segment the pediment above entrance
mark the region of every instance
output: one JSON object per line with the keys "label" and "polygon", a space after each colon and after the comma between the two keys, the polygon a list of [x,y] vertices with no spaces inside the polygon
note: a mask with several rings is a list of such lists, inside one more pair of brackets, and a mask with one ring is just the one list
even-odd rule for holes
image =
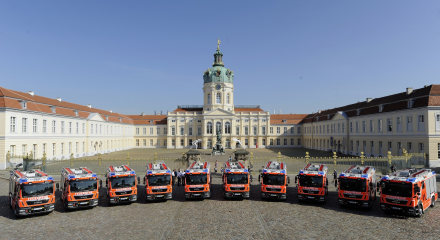
{"label": "pediment above entrance", "polygon": [[345,112],[340,111],[336,113],[331,120],[344,120],[348,119],[348,117]]}
{"label": "pediment above entrance", "polygon": [[96,113],[91,113],[93,114],[90,114],[88,118],[87,119],[87,120],[98,121],[105,122],[105,119],[102,118],[100,114]]}
{"label": "pediment above entrance", "polygon": [[234,116],[236,115],[228,111],[221,109],[216,109],[214,110],[213,110],[204,114],[204,116]]}

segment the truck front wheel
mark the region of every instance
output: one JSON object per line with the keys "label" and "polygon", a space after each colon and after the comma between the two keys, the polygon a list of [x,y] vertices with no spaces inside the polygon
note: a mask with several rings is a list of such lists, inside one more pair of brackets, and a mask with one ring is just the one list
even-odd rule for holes
{"label": "truck front wheel", "polygon": [[435,196],[433,196],[431,200],[431,205],[429,206],[434,207],[435,205]]}

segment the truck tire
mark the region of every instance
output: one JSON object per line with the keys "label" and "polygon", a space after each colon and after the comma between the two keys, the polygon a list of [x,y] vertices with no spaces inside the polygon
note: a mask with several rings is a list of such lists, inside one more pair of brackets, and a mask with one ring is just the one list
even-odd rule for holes
{"label": "truck tire", "polygon": [[433,196],[431,200],[431,205],[429,206],[433,208],[435,205],[435,196]]}
{"label": "truck tire", "polygon": [[421,218],[424,212],[423,211],[423,207],[421,203],[420,202],[418,206],[419,214],[417,217]]}
{"label": "truck tire", "polygon": [[9,208],[12,208],[12,198],[10,193],[9,196]]}

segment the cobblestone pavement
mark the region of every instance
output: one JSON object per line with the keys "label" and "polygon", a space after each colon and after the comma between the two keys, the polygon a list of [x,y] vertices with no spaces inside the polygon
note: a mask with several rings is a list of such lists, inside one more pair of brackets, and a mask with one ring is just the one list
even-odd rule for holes
{"label": "cobblestone pavement", "polygon": [[[201,201],[185,201],[183,187],[173,186],[173,199],[166,202],[145,203],[145,192],[143,184],[139,186],[138,202],[130,205],[108,206],[105,195],[105,189],[101,189],[98,208],[66,212],[59,201],[60,194],[56,194],[58,198],[55,211],[49,215],[45,215],[16,219],[8,205],[8,181],[0,179],[0,239],[59,239],[63,237],[67,239],[228,239],[334,239],[344,237],[354,239],[393,239],[397,238],[414,239],[439,239],[440,206],[428,209],[422,218],[404,217],[383,213],[379,208],[379,199],[374,204],[373,209],[369,210],[346,208],[339,207],[334,186],[330,186],[329,200],[326,204],[298,203],[296,189],[291,183],[288,190],[288,200],[284,202],[261,200],[259,186],[257,180],[252,183],[250,200],[223,200],[220,175],[214,175],[213,182],[212,198]],[[7,176],[6,172],[1,172],[3,177]]]}

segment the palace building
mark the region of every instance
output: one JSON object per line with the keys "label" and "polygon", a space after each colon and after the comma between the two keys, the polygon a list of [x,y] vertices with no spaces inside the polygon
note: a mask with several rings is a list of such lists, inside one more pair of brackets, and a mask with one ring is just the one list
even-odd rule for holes
{"label": "palace building", "polygon": [[127,115],[66,102],[59,98],[53,99],[40,96],[31,91],[21,92],[0,87],[0,170],[8,167],[6,155],[24,155],[32,153],[33,157],[41,158],[45,152],[48,159],[65,159],[71,156],[81,157],[133,148],[188,148],[198,139],[198,148],[209,149],[215,145],[217,131],[221,131],[223,147],[228,148],[236,148],[234,138],[240,140],[247,148],[290,147],[304,147],[327,151],[337,151],[345,154],[358,155],[363,152],[368,156],[385,156],[389,150],[394,155],[401,155],[404,148],[411,152],[426,152],[431,166],[440,166],[439,156],[440,146],[440,85],[430,85],[420,89],[409,88],[404,92],[375,99],[367,98],[366,101],[310,114],[272,114],[261,109],[259,105],[234,105],[234,72],[223,64],[223,55],[217,45],[212,66],[203,73],[203,105],[179,105],[175,110],[164,115]]}

